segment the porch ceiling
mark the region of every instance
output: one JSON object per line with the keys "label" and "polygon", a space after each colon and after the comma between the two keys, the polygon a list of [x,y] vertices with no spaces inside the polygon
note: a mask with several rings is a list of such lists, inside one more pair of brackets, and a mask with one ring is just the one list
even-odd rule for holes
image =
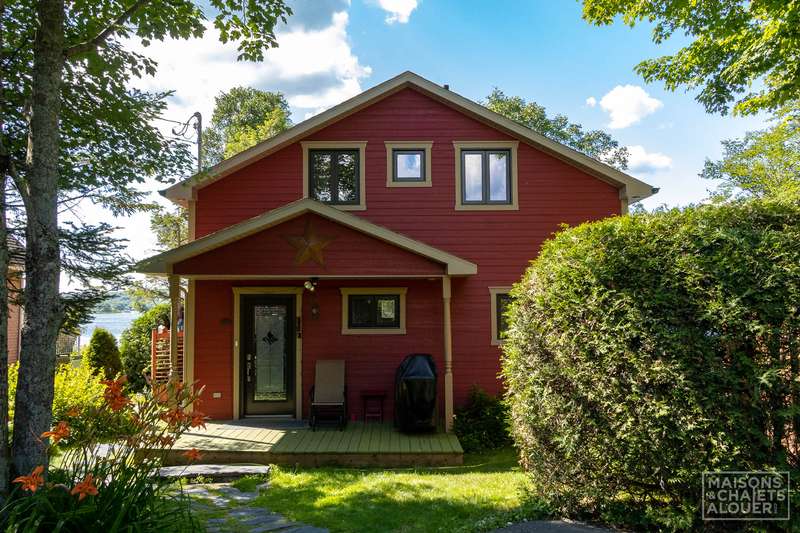
{"label": "porch ceiling", "polygon": [[137,264],[135,270],[141,273],[156,275],[169,275],[175,273],[174,265],[186,261],[226,245],[230,244],[306,214],[311,213],[335,223],[442,265],[447,275],[456,276],[473,275],[477,273],[477,265],[449,253],[370,222],[362,217],[344,212],[311,199],[302,199],[265,213],[201,238],[179,247],[146,259]]}

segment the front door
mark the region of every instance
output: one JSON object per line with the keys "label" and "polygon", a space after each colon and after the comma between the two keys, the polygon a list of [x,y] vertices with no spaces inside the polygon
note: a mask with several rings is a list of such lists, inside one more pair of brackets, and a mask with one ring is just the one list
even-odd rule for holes
{"label": "front door", "polygon": [[244,415],[294,415],[295,405],[294,397],[295,379],[295,297],[280,295],[251,295],[241,297],[241,337],[242,343],[240,367],[242,371],[241,379],[243,395],[242,402]]}

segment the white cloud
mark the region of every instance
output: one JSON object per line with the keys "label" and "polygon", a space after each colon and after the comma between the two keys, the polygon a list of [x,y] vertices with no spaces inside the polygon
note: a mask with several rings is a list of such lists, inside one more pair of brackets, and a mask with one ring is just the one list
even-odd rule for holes
{"label": "white cloud", "polygon": [[602,109],[608,113],[611,120],[607,127],[614,129],[624,128],[637,123],[644,117],[653,113],[663,106],[662,102],[652,97],[641,87],[633,85],[618,85],[601,98],[599,103]]}
{"label": "white cloud", "polygon": [[597,102],[596,98],[592,96],[589,96],[585,101],[586,105],[593,108],[594,107],[596,106]]}
{"label": "white cloud", "polygon": [[187,118],[193,111],[200,110],[207,124],[213,110],[215,96],[235,86],[251,86],[266,90],[276,90],[284,93],[295,114],[301,118],[319,112],[361,92],[361,81],[371,74],[371,67],[362,64],[352,51],[347,34],[348,14],[345,10],[331,13],[328,24],[310,28],[299,24],[280,27],[275,31],[279,47],[267,51],[263,62],[257,63],[236,61],[236,45],[219,43],[217,30],[209,23],[203,39],[183,40],[170,40],[143,48],[136,43],[129,46],[157,60],[159,67],[155,78],[146,78],[135,84],[138,88],[149,90],[175,90],[165,115],[180,120]]}
{"label": "white cloud", "polygon": [[626,146],[629,154],[628,163],[628,169],[633,172],[650,173],[670,168],[672,165],[672,158],[660,152],[647,152],[643,146],[639,145]]}
{"label": "white cloud", "polygon": [[408,22],[411,14],[418,5],[418,0],[378,0],[378,5],[388,13],[385,20],[387,24],[393,24],[396,22],[404,24]]}

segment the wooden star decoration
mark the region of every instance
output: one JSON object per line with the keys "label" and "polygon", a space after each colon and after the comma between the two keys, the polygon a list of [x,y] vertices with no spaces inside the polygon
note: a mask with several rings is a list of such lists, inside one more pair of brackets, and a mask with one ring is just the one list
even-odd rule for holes
{"label": "wooden star decoration", "polygon": [[300,236],[286,236],[285,238],[297,251],[294,262],[298,266],[303,264],[309,260],[312,260],[319,265],[324,266],[324,262],[323,249],[335,238],[318,235],[313,228],[312,222],[308,220],[305,226],[304,234]]}

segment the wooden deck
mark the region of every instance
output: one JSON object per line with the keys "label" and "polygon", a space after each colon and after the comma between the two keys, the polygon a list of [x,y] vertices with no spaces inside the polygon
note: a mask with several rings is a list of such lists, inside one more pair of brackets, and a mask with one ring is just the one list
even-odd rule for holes
{"label": "wooden deck", "polygon": [[389,424],[350,422],[345,430],[323,429],[312,431],[300,423],[267,419],[247,419],[243,420],[208,424],[206,430],[195,430],[186,434],[178,441],[169,457],[169,465],[182,464],[186,462],[182,454],[187,449],[196,448],[203,454],[202,463],[224,463],[299,464],[305,466],[342,465],[347,466],[421,466],[460,465],[463,461],[463,451],[456,435],[443,433],[407,434],[401,433]]}

